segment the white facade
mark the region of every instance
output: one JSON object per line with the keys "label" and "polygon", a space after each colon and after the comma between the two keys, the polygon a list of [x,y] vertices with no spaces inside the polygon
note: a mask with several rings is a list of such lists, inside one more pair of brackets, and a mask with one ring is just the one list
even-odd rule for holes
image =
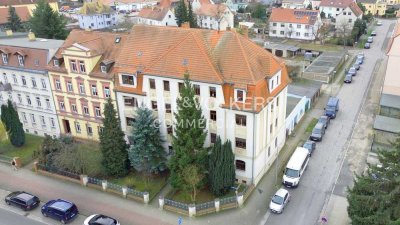
{"label": "white facade", "polygon": [[306,40],[315,40],[317,34],[318,29],[322,26],[322,23],[319,16],[318,19],[314,24],[315,25],[303,24],[296,23],[276,22],[270,22],[269,25],[269,36],[271,37],[288,38]]}
{"label": "white facade", "polygon": [[222,31],[227,30],[228,27],[233,28],[234,26],[234,16],[232,12],[227,6],[223,13],[222,12],[220,16],[214,16],[197,14],[197,22],[199,27],[207,29],[218,30]]}
{"label": "white facade", "polygon": [[97,14],[92,14],[88,15],[82,14],[78,14],[77,18],[78,18],[79,23],[79,27],[82,29],[92,29],[94,30],[99,29],[103,29],[108,27],[115,26],[117,23],[116,13],[114,12],[109,12],[111,13]]}
{"label": "white facade", "polygon": [[296,95],[289,94],[286,96],[296,98],[300,99],[299,100],[299,101],[287,117],[285,122],[286,124],[286,134],[289,135],[291,134],[295,127],[303,117],[304,116],[307,109],[308,108],[310,108],[310,99],[309,99],[305,96],[301,97]]}
{"label": "white facade", "polygon": [[6,104],[9,99],[16,104],[20,120],[23,125],[25,132],[37,135],[43,136],[46,134],[52,136],[59,136],[60,130],[51,91],[50,83],[47,71],[37,71],[0,67],[0,73],[1,75],[0,80],[3,84],[7,83],[11,85],[12,91],[0,91],[0,104]]}
{"label": "white facade", "polygon": [[283,1],[282,4],[282,8],[297,9],[303,9],[307,8],[307,6],[311,3],[310,0],[305,0],[301,1]]}
{"label": "white facade", "polygon": [[[208,135],[205,142],[205,146],[211,146],[211,135],[219,135],[222,140],[231,140],[237,166],[239,161],[245,166],[240,169],[236,168],[236,177],[238,182],[253,183],[258,183],[277,156],[279,150],[283,147],[285,140],[285,125],[287,88],[284,89],[258,113],[253,113],[225,108],[219,106],[225,102],[221,85],[208,83],[192,82],[193,85],[199,85],[200,89],[200,94],[199,98],[204,117],[207,119],[207,131]],[[144,75],[143,80],[143,86],[142,90],[146,95],[137,95],[129,93],[117,92],[117,104],[119,109],[122,130],[129,136],[130,128],[127,124],[129,120],[135,118],[135,106],[129,103],[125,105],[125,98],[135,98],[139,107],[142,103],[153,111],[161,123],[160,130],[166,141],[165,145],[166,149],[170,148],[171,136],[168,132],[167,126],[172,125],[174,120],[173,115],[177,108],[176,101],[179,95],[178,86],[183,80],[169,78],[157,76]],[[280,84],[281,72],[279,71],[276,75],[269,79],[269,87],[271,91],[276,88]],[[238,139],[245,142],[245,147],[236,147]],[[237,123],[237,116],[244,116],[245,123]],[[210,88],[215,88],[216,97],[210,97]],[[215,121],[211,119],[211,111],[215,111],[216,119]],[[150,79],[154,79],[155,88],[150,88]],[[168,82],[169,91],[164,91],[164,82]],[[171,112],[166,111],[170,106]],[[136,78],[133,74],[134,79],[136,85]],[[130,85],[119,84],[122,86],[128,86]],[[157,108],[154,109],[155,104]]]}
{"label": "white facade", "polygon": [[161,26],[177,26],[175,14],[170,10],[168,10],[167,14],[160,20],[153,19],[149,18],[146,18],[138,16],[137,19],[137,23],[140,24],[150,25]]}
{"label": "white facade", "polygon": [[362,13],[361,15],[357,17],[354,13],[350,8],[351,7],[347,7],[336,16],[336,20],[335,27],[339,32],[342,31],[342,33],[344,28],[345,30],[345,32],[351,32],[352,27],[353,28],[354,23],[358,17],[360,20],[362,17]]}
{"label": "white facade", "polygon": [[108,6],[115,6],[115,7],[118,12],[121,10],[130,11],[140,11],[142,8],[149,7],[157,5],[157,1],[151,1],[133,2],[123,2],[115,1],[115,4],[114,2]]}

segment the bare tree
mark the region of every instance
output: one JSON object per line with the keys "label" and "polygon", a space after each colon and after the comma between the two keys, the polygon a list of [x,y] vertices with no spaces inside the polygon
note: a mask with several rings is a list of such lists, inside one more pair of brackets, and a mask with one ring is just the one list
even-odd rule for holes
{"label": "bare tree", "polygon": [[346,44],[346,41],[347,33],[351,31],[351,28],[347,20],[348,19],[342,19],[339,21],[337,21],[336,26],[336,31],[340,34],[342,34],[343,40],[343,45],[345,48]]}
{"label": "bare tree", "polygon": [[321,44],[324,44],[325,43],[325,39],[326,39],[330,31],[329,26],[330,25],[323,25],[319,28],[318,35],[320,37],[318,37],[321,42]]}
{"label": "bare tree", "polygon": [[316,21],[314,25],[315,26],[311,26],[311,31],[313,32],[311,32],[314,38],[314,40],[313,40],[315,44],[315,41],[319,38],[321,30],[321,29],[323,25],[321,21]]}
{"label": "bare tree", "polygon": [[286,32],[284,33],[286,33],[288,38],[291,38],[293,31],[294,33],[293,26],[288,26],[290,27],[286,28]]}

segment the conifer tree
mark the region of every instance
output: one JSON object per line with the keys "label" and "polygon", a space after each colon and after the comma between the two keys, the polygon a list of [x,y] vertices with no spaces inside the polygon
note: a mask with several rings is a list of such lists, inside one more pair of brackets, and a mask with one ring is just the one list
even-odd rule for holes
{"label": "conifer tree", "polygon": [[196,15],[194,15],[193,11],[192,4],[189,0],[188,3],[188,21],[190,25],[191,28],[197,28],[197,20]]}
{"label": "conifer tree", "polygon": [[163,141],[160,134],[159,125],[151,110],[147,108],[142,105],[142,106],[137,109],[136,114],[135,121],[131,124],[133,129],[131,135],[130,139],[133,143],[128,152],[131,165],[138,171],[146,173],[146,174],[162,172],[166,169],[166,153],[162,145]]}
{"label": "conifer tree", "polygon": [[22,26],[20,17],[18,16],[14,7],[10,5],[8,11],[9,15],[7,19],[8,20],[7,27],[10,29],[14,32],[20,30],[21,30]]}
{"label": "conifer tree", "polygon": [[4,104],[2,105],[1,106],[1,120],[4,126],[6,131],[8,131],[10,124],[9,126],[10,118],[10,114],[8,108],[9,107],[5,104]]}
{"label": "conifer tree", "polygon": [[113,104],[110,98],[104,106],[103,132],[100,133],[100,147],[103,157],[103,165],[107,174],[114,176],[123,176],[127,174],[129,166],[128,153],[127,149],[128,147],[124,138],[125,135],[121,129],[120,122]]}
{"label": "conifer tree", "polygon": [[17,147],[21,147],[25,142],[25,132],[24,132],[22,123],[20,122],[18,114],[10,100],[8,100],[8,103],[6,107],[2,107],[2,111],[3,113],[3,109],[6,113],[7,114],[3,117],[2,115],[2,120],[4,119],[3,123],[5,124],[8,136],[11,143],[13,145]]}
{"label": "conifer tree", "polygon": [[200,172],[204,172],[207,164],[206,160],[207,152],[203,146],[207,134],[205,130],[206,124],[206,120],[204,119],[200,105],[195,95],[195,91],[189,79],[189,74],[185,72],[185,77],[184,84],[181,90],[181,95],[177,102],[177,113],[174,114],[176,122],[175,125],[175,136],[173,136],[172,145],[174,153],[169,162],[170,176],[170,183],[174,188],[181,189],[185,188],[187,185],[182,177],[183,171],[190,165],[196,165]]}
{"label": "conifer tree", "polygon": [[177,24],[179,27],[184,23],[188,21],[188,13],[187,8],[185,2],[185,0],[180,0],[176,8],[175,13],[176,20]]}

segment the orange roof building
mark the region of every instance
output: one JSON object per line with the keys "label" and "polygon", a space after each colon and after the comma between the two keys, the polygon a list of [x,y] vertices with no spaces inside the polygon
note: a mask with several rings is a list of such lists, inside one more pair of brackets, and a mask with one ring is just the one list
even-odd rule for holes
{"label": "orange roof building", "polygon": [[139,24],[149,25],[164,26],[177,26],[175,14],[171,11],[169,7],[164,8],[162,7],[157,7],[151,6],[153,7],[147,7],[142,9],[137,16],[137,20]]}
{"label": "orange roof building", "polygon": [[[16,13],[19,17],[21,20],[21,22],[26,22],[28,21],[30,16],[28,8],[25,6],[21,6],[23,7],[16,7],[15,9]],[[9,8],[0,8],[0,25],[4,25],[8,23],[9,12]]]}
{"label": "orange roof building", "polygon": [[177,110],[176,101],[179,96],[179,89],[183,82],[184,74],[188,74],[198,96],[207,125],[208,136],[206,140],[206,146],[212,144],[218,135],[224,140],[230,139],[236,156],[237,179],[241,182],[257,183],[268,169],[268,164],[274,160],[274,155],[283,145],[285,137],[286,95],[289,78],[284,62],[273,55],[244,36],[232,31],[219,31],[199,29],[147,26],[139,25],[134,27],[128,37],[115,63],[115,88],[120,115],[122,128],[128,135],[131,131],[130,122],[135,119],[135,111],[139,105],[143,104],[154,111],[161,124],[160,131],[166,138],[165,148],[171,150],[171,139],[173,134],[174,114]]}

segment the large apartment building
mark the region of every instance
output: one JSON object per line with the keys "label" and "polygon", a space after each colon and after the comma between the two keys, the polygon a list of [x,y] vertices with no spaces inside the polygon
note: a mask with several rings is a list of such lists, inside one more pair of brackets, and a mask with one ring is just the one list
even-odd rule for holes
{"label": "large apartment building", "polygon": [[35,37],[33,33],[29,33],[29,37],[14,37],[11,35],[0,39],[0,53],[1,57],[0,64],[0,104],[6,104],[7,100],[11,100],[15,105],[21,121],[23,125],[25,132],[42,136],[46,135],[57,136],[60,134],[60,130],[51,90],[49,78],[46,67],[54,54],[63,42],[59,40],[39,39]]}
{"label": "large apartment building", "polygon": [[176,101],[179,96],[179,88],[183,83],[184,73],[188,73],[200,102],[204,117],[208,120],[207,127],[208,136],[206,140],[205,146],[210,146],[215,140],[218,134],[224,140],[231,140],[235,156],[236,172],[236,177],[239,182],[256,184],[269,168],[285,142],[285,128],[286,102],[288,75],[284,63],[247,38],[233,31],[223,31],[182,28],[147,26],[140,25],[133,28],[115,64],[116,77],[115,86],[117,101],[122,128],[128,137],[131,131],[130,123],[135,120],[135,111],[139,105],[143,104],[152,110],[161,123],[160,129],[162,135],[166,137],[165,148],[173,152],[171,145],[171,138],[174,132],[174,114],[177,110]]}
{"label": "large apartment building", "polygon": [[95,140],[99,140],[99,131],[101,133],[104,104],[109,98],[115,99],[113,79],[113,72],[115,60],[126,38],[126,34],[93,31],[73,30],[52,59],[48,66],[51,86],[62,134],[69,134],[76,138]]}

